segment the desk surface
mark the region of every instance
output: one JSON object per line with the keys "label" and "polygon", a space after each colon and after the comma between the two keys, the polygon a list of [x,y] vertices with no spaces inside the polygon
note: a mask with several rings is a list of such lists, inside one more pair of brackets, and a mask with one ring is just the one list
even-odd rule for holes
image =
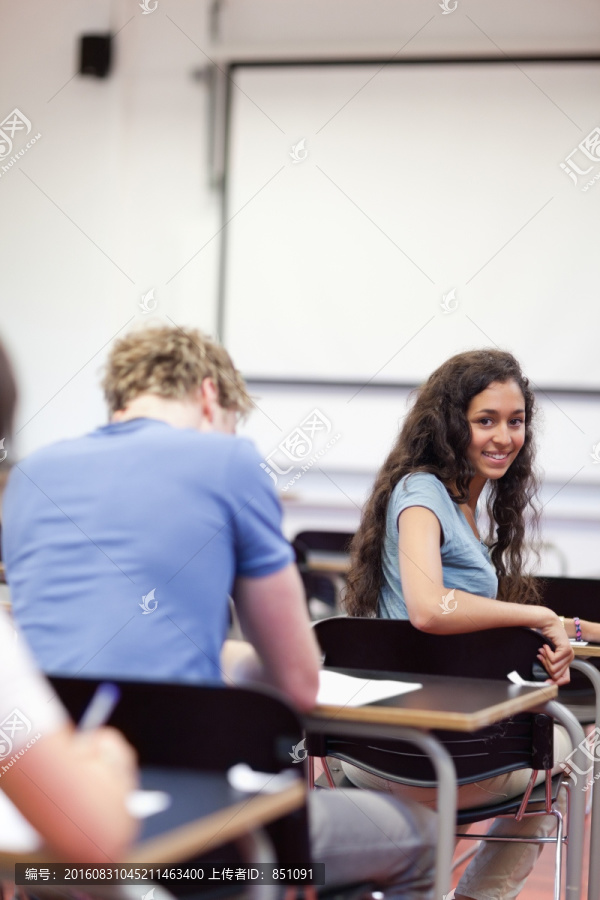
{"label": "desk surface", "polygon": [[344,575],[348,573],[350,566],[350,556],[346,553],[338,553],[319,551],[309,551],[303,570],[310,572],[318,572],[338,574]]}
{"label": "desk surface", "polygon": [[460,731],[469,732],[482,728],[521,712],[525,712],[557,697],[557,685],[540,683],[540,687],[519,687],[508,682],[429,675],[408,674],[342,669],[333,669],[356,677],[397,680],[422,683],[422,689],[360,707],[317,706],[309,715],[313,722],[328,719],[342,721]]}
{"label": "desk surface", "polygon": [[305,802],[305,786],[301,779],[289,786],[272,794],[244,794],[230,787],[225,775],[190,772],[185,770],[155,769],[143,769],[142,785],[148,789],[166,790],[172,795],[173,801],[171,808],[144,821],[140,840],[128,855],[125,862],[132,863],[152,862],[156,864],[180,861],[194,855],[202,855],[298,808]]}
{"label": "desk surface", "polygon": [[[197,855],[203,855],[299,808],[306,802],[306,788],[302,778],[275,793],[244,794],[231,788],[225,775],[184,770],[148,767],[142,770],[141,786],[150,790],[163,790],[171,795],[172,802],[165,811],[142,820],[140,838],[121,862],[129,864],[167,864],[179,862]],[[55,861],[46,848],[34,852],[18,853],[0,852],[0,870],[12,874],[14,863],[38,863]]]}
{"label": "desk surface", "polygon": [[590,643],[585,646],[578,646],[576,642],[571,644],[576,658],[596,657],[600,657],[600,644],[594,644]]}

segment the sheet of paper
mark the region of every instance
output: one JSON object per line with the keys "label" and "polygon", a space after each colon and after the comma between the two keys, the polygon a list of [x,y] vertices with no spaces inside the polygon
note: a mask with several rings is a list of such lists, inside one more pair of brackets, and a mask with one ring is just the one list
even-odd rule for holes
{"label": "sheet of paper", "polygon": [[579,646],[580,647],[587,646],[589,642],[587,641],[579,641],[575,638],[570,638],[570,643],[573,645]]}
{"label": "sheet of paper", "polygon": [[508,679],[514,684],[520,686],[524,686],[541,687],[546,685],[547,681],[529,681],[525,680],[514,670],[507,675]]}
{"label": "sheet of paper", "polygon": [[355,707],[400,695],[422,688],[422,684],[417,683],[388,680],[376,680],[360,678],[326,670],[320,671],[319,689],[317,700],[318,705],[345,706]]}

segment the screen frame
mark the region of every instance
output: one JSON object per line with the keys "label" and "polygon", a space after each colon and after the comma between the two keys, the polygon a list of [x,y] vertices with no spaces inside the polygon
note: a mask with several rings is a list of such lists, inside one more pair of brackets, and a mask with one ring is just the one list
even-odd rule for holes
{"label": "screen frame", "polygon": [[[224,153],[225,163],[221,197],[221,217],[216,321],[218,339],[227,346],[226,309],[227,271],[229,248],[228,244],[227,217],[229,201],[229,178],[231,155],[232,94],[234,86],[234,74],[237,69],[254,68],[271,68],[363,66],[381,65],[386,66],[469,65],[570,64],[600,64],[600,54],[563,54],[480,56],[451,56],[406,57],[401,59],[369,58],[313,58],[230,60],[221,67],[226,80]],[[371,386],[363,380],[341,379],[315,379],[282,377],[248,377],[248,383],[252,385],[313,388],[317,387],[350,388],[363,389]],[[600,388],[546,385],[531,385],[538,391],[554,395],[600,398]],[[417,382],[396,381],[373,381],[372,386],[378,388],[411,390],[418,386]]]}

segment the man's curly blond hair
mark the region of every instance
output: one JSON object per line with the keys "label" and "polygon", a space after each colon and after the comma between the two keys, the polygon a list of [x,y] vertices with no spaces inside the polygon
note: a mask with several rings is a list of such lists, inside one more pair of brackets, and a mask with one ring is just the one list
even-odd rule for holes
{"label": "man's curly blond hair", "polygon": [[213,379],[218,391],[218,402],[221,407],[245,415],[252,406],[242,375],[234,366],[228,353],[223,347],[195,329],[164,326],[150,326],[129,333],[115,343],[108,359],[102,386],[111,415],[124,408],[139,394],[150,393],[165,398],[181,400],[189,396],[207,377]]}

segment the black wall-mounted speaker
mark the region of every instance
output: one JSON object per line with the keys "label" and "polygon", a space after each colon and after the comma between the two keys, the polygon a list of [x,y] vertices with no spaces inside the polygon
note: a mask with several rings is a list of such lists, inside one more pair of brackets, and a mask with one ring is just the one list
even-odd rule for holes
{"label": "black wall-mounted speaker", "polygon": [[111,43],[112,39],[110,34],[96,34],[92,35],[83,35],[80,39],[80,57],[79,74],[88,75],[100,78],[104,78],[109,74],[111,63],[112,48]]}

